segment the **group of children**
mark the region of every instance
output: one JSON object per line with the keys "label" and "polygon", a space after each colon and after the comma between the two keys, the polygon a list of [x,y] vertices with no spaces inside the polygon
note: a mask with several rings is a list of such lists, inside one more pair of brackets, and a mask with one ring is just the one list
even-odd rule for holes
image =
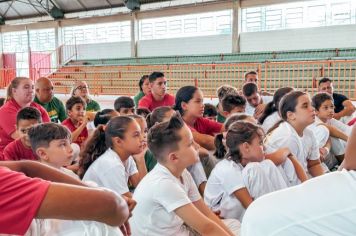
{"label": "group of children", "polygon": [[[287,87],[278,89],[273,96],[262,96],[255,81],[245,83],[241,92],[229,85],[224,85],[217,89],[218,105],[204,104],[203,92],[195,86],[184,86],[178,90],[171,106],[159,106],[151,110],[140,106],[156,99],[154,84],[158,80],[162,98],[173,99],[166,94],[164,73],[154,72],[148,77],[153,93],[142,97],[143,102],[135,101],[130,97],[122,96],[115,100],[113,109],[105,109],[94,114],[86,112],[86,102],[82,98],[73,96],[66,101],[67,119],[60,124],[52,123],[42,123],[41,114],[35,107],[25,107],[17,113],[16,129],[20,137],[7,145],[3,151],[5,159],[14,161],[24,159],[41,162],[77,179],[81,179],[86,185],[108,189],[125,198],[133,216],[120,223],[120,229],[97,223],[67,221],[71,219],[93,220],[93,218],[70,218],[59,215],[52,217],[62,220],[34,221],[27,233],[42,231],[69,235],[71,227],[78,230],[90,228],[96,232],[111,232],[109,235],[173,235],[240,235],[240,222],[244,223],[244,213],[257,198],[269,193],[301,184],[309,179],[337,169],[343,160],[347,141],[352,128],[333,118],[334,113],[333,98],[325,93],[315,94],[312,98],[306,93]],[[250,72],[247,77],[257,75]],[[6,232],[15,234],[20,231]]]}

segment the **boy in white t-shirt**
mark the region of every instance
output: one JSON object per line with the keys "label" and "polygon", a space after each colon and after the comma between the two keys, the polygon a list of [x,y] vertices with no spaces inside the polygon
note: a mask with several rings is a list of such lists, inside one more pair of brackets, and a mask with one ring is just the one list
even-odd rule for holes
{"label": "boy in white t-shirt", "polygon": [[[67,128],[59,124],[53,123],[43,123],[29,129],[28,134],[32,149],[39,158],[41,162],[57,169],[75,178],[79,179],[79,177],[72,171],[63,167],[68,165],[72,162],[73,156],[73,149],[71,145],[71,133]],[[85,221],[49,220],[39,220],[33,221],[31,227],[26,235],[34,235],[34,232],[41,232],[40,235],[57,235],[61,236],[68,235],[79,235],[77,234],[88,236],[95,234],[96,235],[111,235],[116,236],[122,235],[119,228],[115,228],[105,224],[97,222]]]}
{"label": "boy in white t-shirt", "polygon": [[197,147],[193,140],[192,133],[181,118],[174,116],[170,121],[157,124],[150,129],[148,136],[148,146],[158,162],[154,169],[143,178],[135,190],[133,197],[138,203],[133,213],[130,223],[133,236],[160,236],[164,235],[187,236],[192,234],[192,230],[189,227],[203,235],[234,235],[210,209],[205,205],[191,176],[186,168],[199,160]]}
{"label": "boy in white t-shirt", "polygon": [[334,105],[332,96],[326,93],[319,93],[314,95],[312,99],[312,104],[315,108],[317,117],[316,120],[317,124],[325,126],[330,132],[330,140],[331,146],[330,153],[325,160],[325,162],[329,168],[333,168],[338,165],[342,162],[345,151],[346,145],[346,141],[348,137],[351,133],[351,127],[346,125],[340,121],[333,118],[335,113],[334,110]]}

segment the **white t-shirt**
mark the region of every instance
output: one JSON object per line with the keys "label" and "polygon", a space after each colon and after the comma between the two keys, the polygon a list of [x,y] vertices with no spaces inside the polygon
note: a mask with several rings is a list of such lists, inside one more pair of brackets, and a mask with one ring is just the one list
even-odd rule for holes
{"label": "white t-shirt", "polygon": [[298,160],[302,165],[307,172],[307,160],[316,160],[320,158],[318,146],[316,139],[312,131],[308,128],[304,129],[302,138],[300,137],[292,126],[287,122],[282,122],[271,134],[267,136],[266,145],[275,150],[284,147],[288,147],[293,154]]}
{"label": "white t-shirt", "polygon": [[327,124],[331,125],[335,127],[346,134],[346,135],[350,136],[351,135],[352,127],[353,126],[349,126],[336,119],[333,118],[329,120],[328,119]]}
{"label": "white t-shirt", "polygon": [[261,125],[265,133],[267,133],[269,129],[271,129],[275,124],[281,120],[281,118],[278,112],[276,110],[275,112],[268,116],[264,121],[262,125]]}
{"label": "white t-shirt", "polygon": [[98,186],[105,187],[114,191],[119,194],[123,194],[129,192],[128,185],[128,178],[138,172],[135,162],[131,156],[123,163],[117,153],[110,148],[96,160],[91,165],[86,172],[83,178],[83,181],[92,181],[98,184]]}
{"label": "white t-shirt", "polygon": [[202,164],[201,161],[199,161],[194,164],[188,167],[187,168],[187,169],[191,175],[194,181],[198,188],[202,183],[207,181],[206,173],[205,172]]}
{"label": "white t-shirt", "polygon": [[313,132],[313,133],[315,137],[318,144],[318,147],[321,148],[325,146],[330,136],[330,133],[327,127],[321,124],[322,123],[317,117],[315,121],[315,122],[307,127]]}
{"label": "white t-shirt", "polygon": [[343,171],[329,173],[309,180],[300,185],[265,195],[253,202],[246,211],[242,225],[241,235],[246,236],[255,236],[310,235],[356,235],[356,203],[355,199],[356,193],[356,171]]}
{"label": "white t-shirt", "polygon": [[167,235],[182,236],[190,235],[188,231],[182,227],[184,221],[176,215],[174,211],[178,208],[193,202],[198,201],[201,197],[195,184],[191,176],[187,170],[184,170],[181,177],[181,180],[177,179],[168,169],[161,164],[157,163],[153,170],[146,175],[141,181],[135,190],[133,197],[137,204],[132,213],[130,221],[132,236],[163,236]]}
{"label": "white t-shirt", "polygon": [[205,189],[204,196],[204,200],[208,207],[215,211],[220,211],[220,215],[224,218],[228,219],[231,218],[241,220],[245,211],[245,209],[239,200],[234,196],[234,192],[238,190],[243,188],[247,188],[244,182],[242,174],[243,166],[231,160],[223,159],[215,166],[210,175]]}
{"label": "white t-shirt", "polygon": [[[246,106],[245,113],[251,116],[253,116],[255,111],[255,107],[251,106],[247,101]],[[262,103],[265,104],[266,104],[272,101],[273,100],[273,96],[261,96],[262,100]]]}

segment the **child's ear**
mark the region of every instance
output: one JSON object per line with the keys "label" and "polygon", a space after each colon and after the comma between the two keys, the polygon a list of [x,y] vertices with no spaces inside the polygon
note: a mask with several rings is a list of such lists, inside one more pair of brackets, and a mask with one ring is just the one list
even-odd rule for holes
{"label": "child's ear", "polygon": [[287,114],[287,120],[295,120],[296,118],[296,114],[294,112],[288,111]]}
{"label": "child's ear", "polygon": [[181,102],[181,106],[183,111],[187,109],[187,103],[185,102]]}
{"label": "child's ear", "polygon": [[37,148],[35,153],[36,153],[37,156],[42,160],[48,161],[49,157],[48,159],[47,153],[45,149],[40,147],[41,148]]}
{"label": "child's ear", "polygon": [[168,154],[168,160],[171,162],[176,162],[178,159],[178,157],[175,152],[172,152]]}
{"label": "child's ear", "polygon": [[241,147],[244,151],[249,152],[250,150],[250,144],[248,142],[245,142],[241,145],[240,149]]}
{"label": "child's ear", "polygon": [[113,145],[115,143],[119,145],[120,145],[124,142],[122,142],[123,140],[118,137],[112,137]]}

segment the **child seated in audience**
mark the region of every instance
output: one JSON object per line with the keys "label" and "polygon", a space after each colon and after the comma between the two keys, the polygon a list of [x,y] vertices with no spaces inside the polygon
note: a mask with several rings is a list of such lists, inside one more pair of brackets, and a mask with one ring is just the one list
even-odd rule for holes
{"label": "child seated in audience", "polygon": [[68,99],[66,103],[66,107],[68,118],[61,123],[61,124],[65,126],[71,131],[72,135],[72,142],[76,143],[80,146],[83,147],[84,142],[85,142],[88,137],[88,132],[87,125],[90,120],[88,119],[90,119],[86,114],[86,104],[84,100],[80,97],[72,97]]}
{"label": "child seated in audience", "polygon": [[227,152],[224,159],[217,164],[213,170],[208,180],[204,197],[206,204],[214,211],[219,211],[222,218],[233,218],[241,221],[244,213],[253,200],[267,193],[281,189],[286,188],[287,184],[279,171],[275,165],[271,160],[265,160],[263,140],[264,136],[263,130],[258,126],[249,122],[242,121],[238,121],[231,124],[226,135],[226,140]]}
{"label": "child seated in audience", "polygon": [[146,108],[136,108],[136,114],[141,116],[145,118],[151,113],[150,110],[149,110]]}
{"label": "child seated in audience", "polygon": [[214,105],[207,103],[205,104],[204,105],[204,112],[203,117],[211,120],[216,121],[217,117],[218,114],[217,109]]}
{"label": "child seated in audience", "polygon": [[[201,161],[198,161],[198,162],[188,167],[187,169],[190,173],[192,176],[194,181],[198,188],[198,189],[202,196],[204,193],[207,177],[203,166]],[[150,116],[148,118],[149,123],[151,127],[156,124],[168,121],[170,120],[172,116],[176,114],[176,112],[171,107],[163,106],[165,107],[161,107],[154,109]],[[203,148],[199,148],[199,152],[198,152],[200,159],[200,160],[204,160],[206,163],[205,159],[209,159],[209,154],[207,150]],[[154,157],[152,153],[148,150],[149,154],[146,160],[152,160],[148,162],[150,163],[154,163],[153,168],[155,164],[156,166],[157,161]]]}
{"label": "child seated in audience", "polygon": [[40,161],[45,164],[51,166],[64,172],[72,176],[72,177],[79,178],[72,171],[63,167],[70,165],[73,159],[73,149],[71,145],[71,134],[69,130],[65,127],[59,124],[55,123],[45,123],[38,125],[34,126],[29,129],[28,134],[29,139],[33,151]]}
{"label": "child seated in audience", "polygon": [[23,159],[32,160],[37,160],[36,156],[32,150],[28,135],[28,131],[30,127],[37,124],[42,123],[41,113],[37,109],[33,107],[25,107],[19,111],[17,115],[16,126],[16,131],[18,132],[19,138],[13,141],[6,146],[4,150],[4,160],[19,160]]}
{"label": "child seated in audience", "polygon": [[[315,118],[314,108],[312,107],[310,98],[306,93],[298,91],[292,91],[284,96],[280,102],[279,113],[283,120],[276,124],[267,136],[266,145],[268,149],[267,152],[287,147],[302,165],[304,170],[314,177],[324,174],[324,171],[321,165],[318,145],[315,137],[312,131],[306,127],[314,122]],[[301,180],[296,176],[295,169],[292,165],[284,165],[285,163],[282,165],[289,183],[288,186],[299,184]]]}
{"label": "child seated in audience", "polygon": [[[332,96],[327,93],[319,93],[314,95],[312,99],[312,103],[316,111],[316,125],[326,127],[330,132],[330,145],[326,150],[326,154],[329,154],[329,151],[331,151],[330,155],[327,155],[327,159],[325,159],[326,165],[331,169],[337,165],[341,164],[345,152],[346,144],[347,139],[351,133],[351,127],[348,126],[340,121],[333,118],[334,114],[334,107],[333,100]],[[321,137],[318,137],[318,141],[322,139]],[[315,131],[315,125],[314,128]]]}
{"label": "child seated in audience", "polygon": [[344,162],[343,161],[344,169],[341,171],[337,171],[315,178],[311,181],[307,181],[299,186],[279,191],[263,196],[252,203],[246,212],[241,231],[243,236],[293,235],[356,235],[355,218],[356,220],[356,204],[355,200],[356,190],[356,148],[356,126],[354,126],[346,147]]}
{"label": "child seated in audience", "polygon": [[116,99],[114,103],[114,109],[121,115],[130,115],[135,114],[135,107],[134,100],[130,97],[125,96],[121,96]]}
{"label": "child seated in audience", "polygon": [[102,111],[98,111],[95,115],[94,120],[94,126],[97,127],[100,125],[106,125],[111,118],[114,117],[119,116],[119,113],[116,111],[112,109],[103,109]]}
{"label": "child seated in audience", "polygon": [[278,112],[279,104],[283,96],[292,91],[294,91],[294,89],[290,87],[284,87],[280,88],[275,92],[273,96],[273,100],[267,104],[262,115],[261,116],[258,121],[261,125],[265,133],[269,133],[268,132],[274,125],[280,121],[281,121],[281,118]]}
{"label": "child seated in audience", "polygon": [[161,123],[155,125],[149,130],[148,139],[148,145],[158,162],[154,169],[147,175],[143,179],[137,187],[133,197],[138,203],[133,212],[130,222],[133,236],[146,235],[190,235],[190,232],[184,223],[202,235],[234,235],[213,212],[209,210],[202,200],[195,184],[191,176],[186,168],[199,160],[198,153],[198,146],[195,145],[191,132],[180,117],[173,116],[170,121]]}
{"label": "child seated in audience", "polygon": [[208,119],[203,117],[204,107],[203,99],[204,101],[203,93],[200,89],[194,86],[184,86],[179,89],[176,94],[175,103],[175,108],[181,115],[184,121],[192,131],[194,139],[198,144],[208,150],[214,150],[214,135],[221,132],[225,129],[222,124]]}
{"label": "child seated in audience", "polygon": [[144,143],[144,137],[142,137],[140,126],[133,118],[126,116],[112,117],[106,126],[101,125],[95,130],[93,134],[87,142],[81,155],[81,159],[79,163],[79,176],[85,181],[92,181],[98,184],[99,186],[108,188],[119,194],[130,197],[133,195],[129,192],[128,181],[135,188],[141,179],[138,170],[143,168],[139,167],[138,169],[132,156],[139,154],[143,151]]}
{"label": "child seated in audience", "polygon": [[228,94],[222,99],[221,104],[223,111],[224,117],[228,118],[229,117],[233,114],[238,113],[244,113],[245,111],[246,103],[246,99],[243,97],[239,95]]}
{"label": "child seated in audience", "polygon": [[221,102],[224,97],[229,94],[235,95],[239,95],[239,93],[237,89],[236,88],[229,85],[221,85],[217,90],[217,95],[219,102],[217,106],[218,113],[217,117],[217,121],[220,123],[224,123],[226,119],[226,118],[223,114],[223,109],[221,105]]}
{"label": "child seated in audience", "polygon": [[[289,148],[278,148],[280,149],[273,150],[269,149],[265,150],[265,158],[270,160],[277,166],[286,182],[288,185],[288,179],[285,175],[283,170],[282,165],[289,165],[294,167],[296,174],[297,178],[302,182],[307,181],[307,176],[303,168],[294,156],[290,152]],[[226,155],[228,149],[226,145],[226,137],[227,131],[232,124],[237,121],[242,121],[249,122],[253,124],[257,125],[257,120],[252,116],[244,114],[234,114],[228,118],[224,124],[225,130],[223,133],[216,135],[214,141],[216,148],[214,154],[216,158],[216,163],[224,159]]]}
{"label": "child seated in audience", "polygon": [[[67,128],[57,123],[46,123],[34,126],[29,129],[28,134],[33,151],[38,157],[41,162],[57,169],[69,175],[74,178],[78,179],[80,178],[71,171],[63,167],[70,164],[73,158],[73,150],[71,144],[71,134]],[[41,235],[63,235],[86,232],[94,231],[96,235],[104,235],[105,232],[114,235],[121,235],[118,229],[113,228],[106,225],[95,222],[74,221],[52,220],[43,220],[35,222],[40,225]]]}

